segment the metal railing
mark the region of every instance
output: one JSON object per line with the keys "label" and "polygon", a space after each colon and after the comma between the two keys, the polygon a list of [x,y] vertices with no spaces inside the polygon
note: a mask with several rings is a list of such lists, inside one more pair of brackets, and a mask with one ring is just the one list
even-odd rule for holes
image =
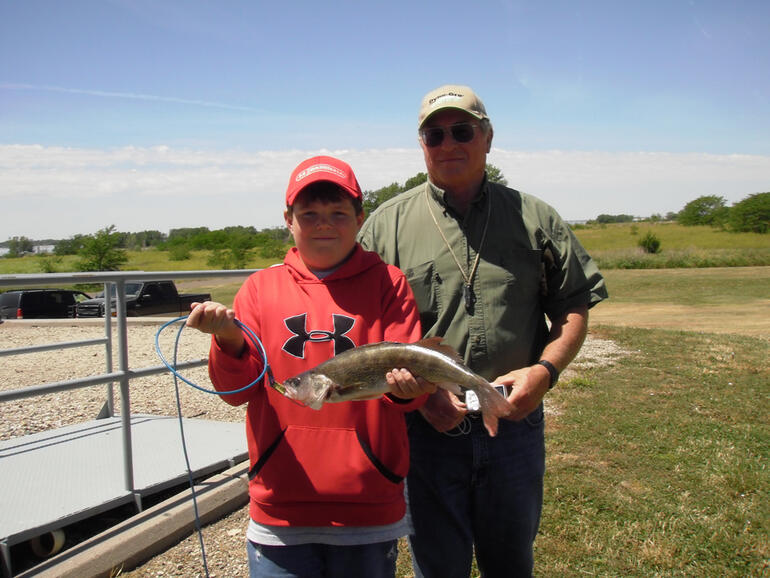
{"label": "metal railing", "polygon": [[[161,271],[147,272],[141,271],[0,275],[0,287],[23,288],[44,285],[52,287],[76,284],[104,284],[104,296],[110,296],[114,285],[116,296],[115,326],[117,338],[118,369],[113,371],[113,317],[110,298],[105,298],[104,338],[65,342],[1,350],[0,357],[14,355],[76,347],[105,345],[106,373],[66,381],[52,382],[0,392],[0,403],[56,392],[107,384],[107,397],[104,408],[98,417],[114,417],[114,402],[113,383],[119,383],[122,412],[121,421],[125,490],[133,494],[137,507],[141,512],[141,497],[136,493],[134,484],[133,451],[131,437],[130,380],[160,373],[167,371],[166,365],[160,365],[135,369],[129,368],[125,286],[125,282],[133,280],[155,280],[200,278],[245,277],[257,270],[206,270],[202,271]],[[197,367],[207,363],[207,358],[178,363],[178,369]]]}

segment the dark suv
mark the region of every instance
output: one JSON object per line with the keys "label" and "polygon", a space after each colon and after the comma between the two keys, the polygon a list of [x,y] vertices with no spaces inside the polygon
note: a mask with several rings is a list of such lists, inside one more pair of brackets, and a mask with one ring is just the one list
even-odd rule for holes
{"label": "dark suv", "polygon": [[76,313],[76,304],[81,301],[92,298],[87,294],[81,291],[60,289],[23,289],[21,290],[13,290],[0,294],[0,319],[64,318],[75,317]]}

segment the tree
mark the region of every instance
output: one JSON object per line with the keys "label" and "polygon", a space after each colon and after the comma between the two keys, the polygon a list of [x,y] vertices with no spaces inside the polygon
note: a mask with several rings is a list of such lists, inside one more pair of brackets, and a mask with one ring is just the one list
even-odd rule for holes
{"label": "tree", "polygon": [[429,176],[424,172],[420,172],[406,181],[405,182],[403,188],[404,191],[409,190],[427,181]]}
{"label": "tree", "polygon": [[752,194],[741,201],[733,205],[729,214],[729,223],[731,230],[738,232],[745,232],[768,233],[770,230],[770,192]]}
{"label": "tree", "polygon": [[[428,180],[428,175],[424,172],[420,172],[408,179],[401,185],[395,182],[374,191],[363,191],[363,204],[364,210],[367,215],[374,211],[379,205],[401,193],[420,185]],[[486,166],[487,177],[490,182],[498,183],[507,187],[507,180],[500,169],[491,164],[487,163]]]}
{"label": "tree", "polygon": [[726,201],[722,196],[710,195],[708,196],[702,196],[686,204],[678,216],[679,223],[686,226],[704,225],[717,226],[723,226],[727,219],[729,210],[726,206]]}
{"label": "tree", "polygon": [[363,194],[363,207],[366,214],[370,214],[381,204],[400,193],[406,190],[396,182],[394,182],[388,185],[373,191],[365,191]]}
{"label": "tree", "polygon": [[618,214],[620,215],[601,214],[597,217],[596,222],[600,224],[619,223],[633,222],[634,218],[632,215]]}
{"label": "tree", "polygon": [[155,230],[147,230],[139,232],[126,234],[124,247],[134,249],[141,249],[149,247],[156,246],[165,241],[165,235],[159,231]]}
{"label": "tree", "polygon": [[119,270],[121,264],[129,260],[124,250],[118,248],[121,235],[115,231],[115,226],[111,225],[90,236],[85,236],[83,240],[83,246],[78,252],[81,258],[78,265],[82,271],[110,271]]}
{"label": "tree", "polygon": [[490,182],[498,183],[506,187],[508,184],[507,180],[499,168],[487,162],[486,167],[487,177]]}
{"label": "tree", "polygon": [[22,236],[20,237],[14,237],[9,240],[8,245],[8,250],[7,257],[19,257],[25,253],[34,251],[34,245],[33,241],[26,237]]}
{"label": "tree", "polygon": [[171,241],[180,238],[185,239],[189,239],[199,234],[204,233],[208,233],[209,229],[206,227],[199,227],[195,228],[187,228],[171,229],[166,240]]}
{"label": "tree", "polygon": [[86,237],[85,235],[79,234],[67,240],[61,240],[56,243],[54,249],[54,254],[59,256],[68,255],[76,255],[83,247]]}

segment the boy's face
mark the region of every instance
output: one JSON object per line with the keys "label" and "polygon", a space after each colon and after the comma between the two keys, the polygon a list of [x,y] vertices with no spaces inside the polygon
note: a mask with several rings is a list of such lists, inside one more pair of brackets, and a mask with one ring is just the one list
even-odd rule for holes
{"label": "boy's face", "polygon": [[330,269],[342,262],[354,248],[357,234],[364,220],[363,212],[357,215],[351,198],[345,197],[333,202],[308,201],[300,194],[296,199],[292,207],[292,215],[284,214],[286,224],[293,237],[303,262],[310,268],[320,270]]}

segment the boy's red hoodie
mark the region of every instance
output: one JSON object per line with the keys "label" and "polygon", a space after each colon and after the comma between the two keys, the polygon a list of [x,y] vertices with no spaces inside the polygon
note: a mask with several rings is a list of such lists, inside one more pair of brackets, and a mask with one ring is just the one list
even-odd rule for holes
{"label": "boy's red hoodie", "polygon": [[[385,396],[374,400],[326,404],[319,411],[307,408],[282,396],[264,382],[241,393],[221,397],[233,406],[247,403],[246,427],[250,462],[250,515],[258,523],[283,526],[359,526],[391,524],[402,518],[405,512],[403,481],[409,466],[409,450],[403,413],[418,408],[426,396],[398,403]],[[305,267],[295,247],[288,252],[283,263],[251,274],[236,295],[233,308],[237,318],[253,330],[264,345],[274,377],[280,382],[315,366],[346,349],[380,341],[414,342],[420,339],[419,313],[404,273],[357,245],[352,255],[330,276],[320,280]],[[251,382],[263,369],[260,355],[251,344],[239,358],[224,354],[213,339],[208,367],[212,382],[218,391],[236,390]]]}

